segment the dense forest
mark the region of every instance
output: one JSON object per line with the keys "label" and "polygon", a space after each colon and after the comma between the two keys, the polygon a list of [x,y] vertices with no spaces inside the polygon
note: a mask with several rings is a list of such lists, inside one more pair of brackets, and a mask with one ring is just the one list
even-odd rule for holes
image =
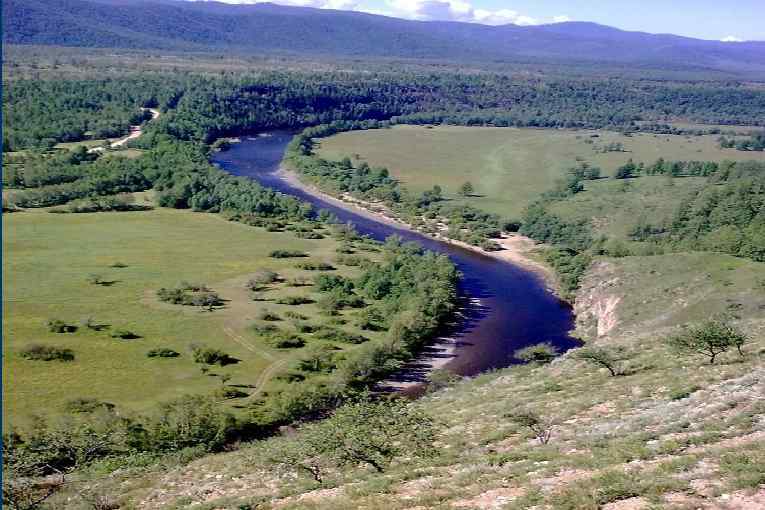
{"label": "dense forest", "polygon": [[179,76],[165,76],[161,78],[135,76],[124,79],[90,80],[86,81],[48,80],[25,80],[5,82],[3,88],[3,153],[31,147],[50,148],[58,142],[68,142],[115,137],[126,133],[130,125],[139,124],[148,118],[139,107],[172,107],[183,89],[180,85]]}
{"label": "dense forest", "polygon": [[142,145],[149,148],[157,135],[209,143],[218,137],[271,128],[299,128],[338,121],[389,121],[396,123],[555,127],[609,127],[638,130],[642,122],[684,119],[707,123],[755,125],[765,118],[765,91],[740,85],[727,87],[722,84],[590,79],[534,78],[529,76],[385,73],[267,73],[257,76],[221,77],[170,73],[103,80],[39,81],[33,80],[7,81],[3,86],[4,128],[4,151],[50,146],[52,142],[80,140],[123,133],[139,113],[139,106],[155,106],[168,111],[149,131],[154,135],[143,137]]}

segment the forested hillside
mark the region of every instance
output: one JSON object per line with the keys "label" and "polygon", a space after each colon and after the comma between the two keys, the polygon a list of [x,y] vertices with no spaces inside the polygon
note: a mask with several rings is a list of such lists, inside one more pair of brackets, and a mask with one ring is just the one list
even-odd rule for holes
{"label": "forested hillside", "polygon": [[627,63],[650,67],[723,70],[738,72],[761,72],[765,70],[765,43],[728,44],[673,36],[628,32],[588,23],[566,23],[538,26],[488,26],[468,23],[412,21],[354,12],[279,6],[271,4],[241,5],[202,2],[156,1],[95,2],[84,0],[3,0],[3,30],[5,43],[99,47],[182,49],[200,51],[226,48],[243,52],[264,51],[297,52],[302,54],[376,56],[457,60],[534,60]]}

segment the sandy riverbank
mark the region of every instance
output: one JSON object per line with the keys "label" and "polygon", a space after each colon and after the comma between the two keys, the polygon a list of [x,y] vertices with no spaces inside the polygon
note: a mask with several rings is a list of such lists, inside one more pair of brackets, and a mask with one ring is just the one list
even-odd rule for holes
{"label": "sandy riverbank", "polygon": [[281,166],[279,170],[280,177],[293,186],[333,204],[373,220],[426,235],[432,238],[519,266],[531,271],[540,277],[551,292],[559,295],[559,288],[556,275],[551,268],[531,257],[531,253],[537,246],[535,241],[522,235],[511,233],[503,233],[501,239],[494,239],[503,248],[498,251],[486,251],[480,248],[461,241],[451,239],[441,235],[433,235],[418,231],[410,225],[393,216],[389,209],[382,205],[362,201],[347,195],[341,198],[330,195],[315,186],[301,182],[297,173]]}

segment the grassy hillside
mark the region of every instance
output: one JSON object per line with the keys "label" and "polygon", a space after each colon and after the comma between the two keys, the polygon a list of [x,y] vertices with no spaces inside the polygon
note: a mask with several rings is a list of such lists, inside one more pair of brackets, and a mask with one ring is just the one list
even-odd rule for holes
{"label": "grassy hillside", "polygon": [[[301,474],[274,471],[266,462],[262,445],[247,446],[239,451],[202,458],[186,466],[121,475],[89,485],[90,494],[109,494],[125,508],[191,508],[370,509],[537,508],[552,509],[755,508],[765,495],[765,462],[762,387],[765,352],[765,265],[718,254],[677,254],[663,256],[597,260],[585,277],[578,298],[580,331],[588,346],[623,347],[630,354],[622,366],[625,375],[612,377],[605,371],[576,358],[576,350],[545,366],[518,366],[463,381],[414,403],[435,418],[439,430],[436,457],[421,461],[401,460],[382,475],[359,468],[332,471],[321,487]],[[711,312],[734,312],[737,325],[750,336],[743,358],[731,351],[712,367],[701,356],[677,357],[662,341],[678,324],[706,319]],[[507,417],[521,409],[533,410],[552,424],[552,436],[548,444],[540,444],[529,431]]]}
{"label": "grassy hillside", "polygon": [[699,177],[676,178],[672,179],[661,176],[645,176],[637,179],[586,181],[585,190],[565,200],[553,203],[550,207],[551,212],[567,219],[587,221],[598,234],[604,234],[610,238],[626,239],[629,231],[641,217],[659,224],[671,219],[680,201],[703,186],[707,179]]}
{"label": "grassy hillside", "polygon": [[[317,154],[328,159],[339,159],[345,156],[357,157],[373,166],[385,166],[411,190],[420,192],[439,184],[449,197],[506,217],[518,216],[526,205],[552,186],[568,167],[575,166],[578,160],[601,167],[606,177],[629,159],[650,163],[661,157],[667,160],[765,160],[765,153],[744,152],[719,148],[714,135],[689,137],[674,135],[638,134],[627,136],[612,131],[560,130],[441,126],[431,128],[414,126],[397,126],[390,129],[345,132],[322,140]],[[475,186],[475,195],[465,200],[456,196],[457,190],[467,180]],[[625,152],[601,152],[607,145],[621,143]]]}
{"label": "grassy hillside", "polygon": [[[296,268],[297,262],[333,262],[339,242],[331,239],[300,239],[290,232],[271,232],[222,219],[219,215],[160,209],[142,212],[79,214],[50,214],[42,210],[3,215],[3,253],[4,305],[3,325],[4,383],[8,389],[2,406],[7,425],[22,423],[33,413],[60,412],[69,401],[80,397],[101,399],[134,411],[145,411],[158,402],[189,393],[208,393],[222,387],[214,373],[231,375],[230,384],[245,385],[244,392],[260,391],[270,376],[279,376],[302,349],[276,349],[249,328],[265,310],[281,316],[279,327],[290,331],[292,326],[285,313],[290,310],[306,316],[305,322],[319,323],[316,303],[289,306],[275,301],[290,296],[318,297],[309,286],[290,286],[290,279],[301,278],[309,284],[317,272]],[[224,306],[211,312],[198,307],[160,303],[155,292],[162,287],[173,287],[182,281],[205,284],[226,299]],[[206,376],[193,360],[190,347],[195,344],[221,349],[240,361],[222,368],[214,366]],[[24,360],[18,353],[33,342],[74,350],[75,360],[70,362]],[[261,291],[262,301],[253,301],[244,285],[251,275],[260,270],[276,271],[282,279]],[[79,328],[75,333],[53,333],[45,326],[48,319],[58,319]],[[149,349],[164,347],[177,351],[181,356],[168,359],[147,358]],[[268,255],[274,249],[295,250],[310,254],[310,258],[273,258]],[[137,339],[123,340],[109,337],[115,329],[127,329],[141,336]],[[86,317],[106,328],[94,332],[80,323]],[[332,274],[354,275],[358,269],[340,265]],[[90,274],[100,274],[103,284],[88,283]],[[380,333],[364,332],[370,338]],[[127,267],[113,267],[118,262]]]}

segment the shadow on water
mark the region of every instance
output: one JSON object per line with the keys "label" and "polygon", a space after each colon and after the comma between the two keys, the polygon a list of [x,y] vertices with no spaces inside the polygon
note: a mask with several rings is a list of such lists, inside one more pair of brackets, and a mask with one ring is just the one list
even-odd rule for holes
{"label": "shadow on water", "polygon": [[230,174],[252,178],[263,185],[312,203],[316,209],[326,209],[332,212],[343,222],[352,221],[359,232],[381,241],[394,234],[406,240],[416,241],[427,249],[448,255],[462,273],[459,289],[464,306],[440,336],[442,343],[437,342],[393,378],[398,382],[425,382],[430,363],[428,359],[449,358],[446,368],[460,375],[473,375],[487,370],[506,367],[514,363],[513,352],[521,348],[543,342],[550,342],[563,351],[578,345],[578,341],[569,335],[575,320],[570,306],[548,291],[537,275],[522,268],[477,252],[432,239],[424,235],[379,222],[336,206],[290,185],[277,172],[286,147],[293,134],[285,131],[275,131],[257,136],[243,137],[241,143],[233,144],[227,151],[216,153],[211,161]]}

